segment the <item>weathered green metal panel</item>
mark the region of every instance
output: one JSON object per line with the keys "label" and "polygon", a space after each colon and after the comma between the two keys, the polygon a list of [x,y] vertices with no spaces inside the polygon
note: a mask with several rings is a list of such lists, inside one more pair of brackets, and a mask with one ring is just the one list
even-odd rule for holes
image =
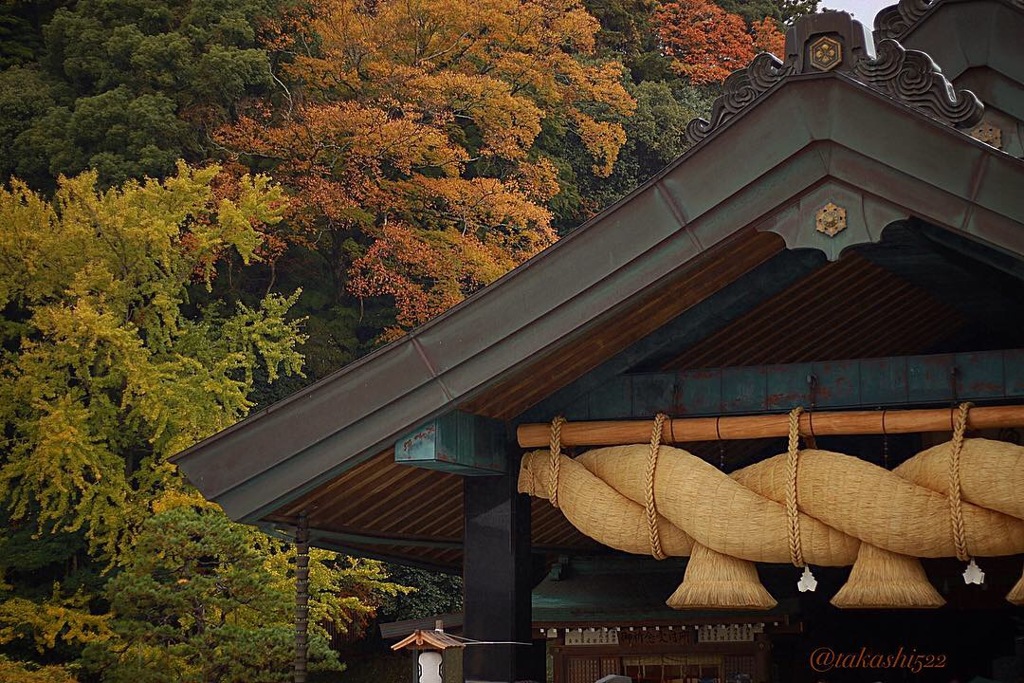
{"label": "weathered green metal panel", "polygon": [[[628,376],[620,376],[612,379],[588,394],[589,400],[587,405],[588,411],[588,420],[592,414],[599,414],[608,419],[626,417],[632,415],[632,378]],[[573,419],[566,412],[567,419]]]}
{"label": "weathered green metal panel", "polygon": [[589,419],[589,403],[592,397],[588,395],[583,395],[574,402],[563,409],[562,414],[567,420],[580,421]]}
{"label": "weathered green metal panel", "polygon": [[466,476],[499,474],[506,472],[506,429],[504,423],[459,411],[453,411],[427,422],[395,442],[395,462],[443,471]]}
{"label": "weathered green metal panel", "polygon": [[1001,398],[1005,395],[1004,380],[1004,358],[1000,355],[996,355],[989,353],[955,354],[955,366],[956,396],[968,395],[975,400],[994,399]]}
{"label": "weathered green metal panel", "polygon": [[812,363],[810,376],[814,381],[808,383],[808,404],[819,409],[860,405],[861,366],[859,360],[842,360]]}
{"label": "weathered green metal panel", "polygon": [[675,376],[667,373],[639,375],[633,377],[632,395],[633,413],[654,415],[660,412],[670,413],[675,403]]}
{"label": "weathered green metal panel", "polygon": [[863,405],[876,406],[898,405],[905,404],[908,399],[907,358],[897,357],[893,358],[867,359],[861,361],[860,380],[861,378],[860,398]]}
{"label": "weathered green metal panel", "polygon": [[951,354],[691,370],[669,373],[647,373],[619,376],[577,400],[576,405],[587,405],[585,415],[573,419],[602,420],[649,417],[663,410],[676,417],[746,413],[785,412],[798,405],[807,409],[880,408],[889,406],[949,404],[956,401],[989,401],[1024,398],[1024,349]]}
{"label": "weathered green metal panel", "polygon": [[722,380],[721,373],[716,370],[695,370],[682,372],[677,375],[677,381],[680,385],[677,394],[678,400],[672,415],[680,416],[691,414],[713,414],[721,412],[722,396]]}
{"label": "weathered green metal panel", "polygon": [[741,413],[753,413],[762,412],[767,409],[766,382],[766,366],[748,367],[722,369],[722,412]]}
{"label": "weathered green metal panel", "polygon": [[1003,352],[1004,370],[1004,384],[1005,394],[1007,398],[1019,398],[1024,397],[1024,350],[1010,350]]}
{"label": "weathered green metal panel", "polygon": [[[767,367],[765,380],[767,389],[766,410],[775,412],[787,411],[798,405],[807,407],[811,402],[811,386],[809,380],[813,373],[813,365],[808,364],[780,365]],[[730,386],[725,391],[731,390]]]}
{"label": "weathered green metal panel", "polygon": [[909,403],[933,403],[953,400],[953,376],[952,369],[956,363],[953,354],[938,355],[910,357],[906,359],[908,388],[907,395]]}

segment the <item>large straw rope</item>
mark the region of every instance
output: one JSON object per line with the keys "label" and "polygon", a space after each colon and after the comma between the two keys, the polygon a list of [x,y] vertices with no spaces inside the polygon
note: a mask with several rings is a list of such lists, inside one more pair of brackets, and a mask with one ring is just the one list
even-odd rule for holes
{"label": "large straw rope", "polygon": [[[667,414],[659,413],[655,418],[651,437],[645,483],[645,511],[651,555],[660,561],[667,558],[662,546],[659,527],[659,516],[657,512],[654,489],[654,482],[664,423],[668,418]],[[547,487],[549,502],[558,509],[558,494],[562,459],[560,437],[561,427],[567,421],[562,415],[552,419],[549,452],[550,473]]]}
{"label": "large straw rope", "polygon": [[[924,451],[891,472],[851,456],[809,449],[801,452],[796,487],[802,560],[821,565],[850,565],[862,540],[893,553],[921,557],[955,556],[967,546],[958,544],[950,503],[959,489],[963,539],[972,538],[970,551],[978,556],[1016,554],[1024,551],[1024,448],[1001,442],[960,438],[954,455],[952,442]],[[694,538],[717,552],[752,561],[777,562],[792,561],[790,525],[785,503],[791,470],[784,454],[726,475],[689,453],[660,445],[652,489],[661,540],[670,532],[674,547],[662,549],[669,556],[689,553]],[[586,509],[586,523],[576,524],[578,514],[562,509],[582,532],[607,545],[647,554],[653,549],[650,543],[614,538],[615,533],[631,528],[651,533],[647,518],[647,478],[633,475],[651,461],[650,447],[610,447],[587,452],[575,462],[559,455],[560,460],[583,464],[592,481],[620,495],[588,494],[588,484],[574,494],[575,504]],[[539,496],[550,495],[550,468],[536,469],[536,456],[551,456],[548,451],[524,456],[519,490]],[[566,490],[561,483],[554,484],[564,499]]]}
{"label": "large straw rope", "polygon": [[[784,506],[742,486],[716,468],[679,449],[661,446],[658,463],[658,475],[654,481],[663,545],[667,529],[673,528],[690,541],[684,544],[688,550],[694,539],[722,553],[756,561],[789,562],[786,510]],[[558,486],[560,507],[567,518],[584,517],[596,523],[578,527],[583,533],[610,547],[637,546],[637,539],[620,539],[611,528],[643,528],[643,546],[648,549],[645,505],[646,499],[644,471],[649,455],[649,445],[605,448],[585,453],[575,460],[561,456],[563,477]],[[812,564],[843,567],[855,561],[859,541],[801,513],[801,534],[811,547]],[[547,465],[548,451],[538,451],[524,455],[519,482],[520,491],[541,497],[549,496],[551,470]],[[592,476],[588,479],[578,477],[572,485],[563,479],[569,464],[582,467]],[[584,487],[574,493],[580,509],[570,509],[564,500],[568,490],[573,485]],[[758,542],[756,547],[748,547],[752,538]],[[608,497],[607,491],[614,491],[619,495]],[[619,469],[609,474],[608,467]],[[600,487],[590,486],[599,481]]]}

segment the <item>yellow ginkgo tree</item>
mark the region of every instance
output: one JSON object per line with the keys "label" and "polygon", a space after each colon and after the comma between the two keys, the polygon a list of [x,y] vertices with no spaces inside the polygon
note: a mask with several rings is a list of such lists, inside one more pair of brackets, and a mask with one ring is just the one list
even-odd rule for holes
{"label": "yellow ginkgo tree", "polygon": [[[94,172],[61,181],[54,198],[44,198],[16,182],[0,191],[0,521],[0,670],[5,681],[62,680],[84,672],[88,681],[281,681],[288,677],[292,551],[283,543],[233,523],[186,484],[168,459],[177,452],[241,419],[248,412],[255,383],[301,372],[302,323],[287,314],[298,295],[268,295],[256,304],[227,306],[208,295],[219,264],[229,257],[244,264],[258,257],[264,229],[280,220],[288,201],[267,177],[243,177],[227,183],[214,166],[197,170],[182,164],[173,177],[98,190]],[[396,590],[374,566],[350,565],[326,552],[314,557],[315,609],[340,629],[372,608],[372,592]],[[356,604],[339,588],[348,580],[365,587]],[[326,666],[339,667],[337,659],[324,648],[325,631],[315,643]]]}
{"label": "yellow ginkgo tree", "polygon": [[4,310],[0,370],[0,418],[4,439],[0,461],[0,491],[15,522],[33,516],[42,529],[84,530],[91,550],[116,560],[122,535],[150,514],[153,498],[173,487],[167,457],[241,418],[249,408],[255,370],[262,365],[269,377],[301,371],[299,322],[285,319],[291,300],[271,294],[256,308],[193,310],[189,288],[213,277],[217,261],[230,250],[249,260],[260,240],[257,226],[278,221],[285,204],[282,192],[265,178],[243,178],[232,197],[215,197],[212,182],[219,170],[215,166],[196,171],[182,164],[174,177],[97,192],[94,173],[63,181],[52,202],[17,184],[0,194],[0,310]]}

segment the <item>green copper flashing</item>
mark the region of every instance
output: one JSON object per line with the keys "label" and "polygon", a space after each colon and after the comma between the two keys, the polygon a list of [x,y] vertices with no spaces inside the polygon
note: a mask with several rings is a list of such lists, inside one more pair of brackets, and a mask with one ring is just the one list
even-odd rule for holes
{"label": "green copper flashing", "polygon": [[395,462],[467,476],[500,474],[506,471],[506,431],[504,423],[459,411],[453,411],[421,425],[398,440],[395,445]]}

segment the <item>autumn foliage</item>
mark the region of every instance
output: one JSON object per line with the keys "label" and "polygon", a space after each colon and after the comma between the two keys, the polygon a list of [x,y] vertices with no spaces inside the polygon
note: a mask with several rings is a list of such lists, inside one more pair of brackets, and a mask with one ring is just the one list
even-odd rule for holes
{"label": "autumn foliage", "polygon": [[732,72],[747,65],[757,52],[766,51],[783,57],[784,39],[773,19],[767,18],[755,23],[749,30],[740,16],[727,12],[709,0],[675,0],[663,4],[654,14],[664,52],[674,59],[674,68],[694,84],[720,83]]}
{"label": "autumn foliage", "polygon": [[556,166],[535,144],[545,126],[577,137],[592,158],[592,173],[609,175],[626,135],[618,120],[631,112],[635,104],[622,85],[622,65],[596,56],[594,39],[599,27],[578,0],[491,0],[457,4],[444,0],[385,0],[373,3],[350,0],[318,0],[312,4],[308,28],[319,38],[316,48],[300,52],[286,71],[298,96],[285,114],[256,110],[220,136],[224,144],[250,157],[273,161],[275,177],[298,194],[294,239],[318,240],[318,249],[329,254],[338,288],[361,298],[387,296],[396,304],[396,323],[388,338],[429,319],[554,242],[548,201],[560,191]]}
{"label": "autumn foliage", "polygon": [[768,52],[781,59],[785,58],[785,35],[778,28],[777,21],[767,17],[759,22],[755,22],[751,28],[754,49],[755,53]]}
{"label": "autumn foliage", "polygon": [[[815,0],[716,0],[726,10],[695,0],[286,0],[0,1],[0,493],[0,682],[13,683],[236,681],[278,683],[291,680],[295,554],[281,540],[235,523],[185,483],[170,456],[433,317],[518,265],[652,177],[686,150],[686,123],[710,108],[719,79],[763,48],[781,54],[777,25],[814,8]],[[377,609],[403,592],[376,563],[313,550],[310,561],[310,671],[338,671],[343,665],[327,636],[357,638]],[[422,586],[392,618],[459,610],[460,587],[404,576]]]}

